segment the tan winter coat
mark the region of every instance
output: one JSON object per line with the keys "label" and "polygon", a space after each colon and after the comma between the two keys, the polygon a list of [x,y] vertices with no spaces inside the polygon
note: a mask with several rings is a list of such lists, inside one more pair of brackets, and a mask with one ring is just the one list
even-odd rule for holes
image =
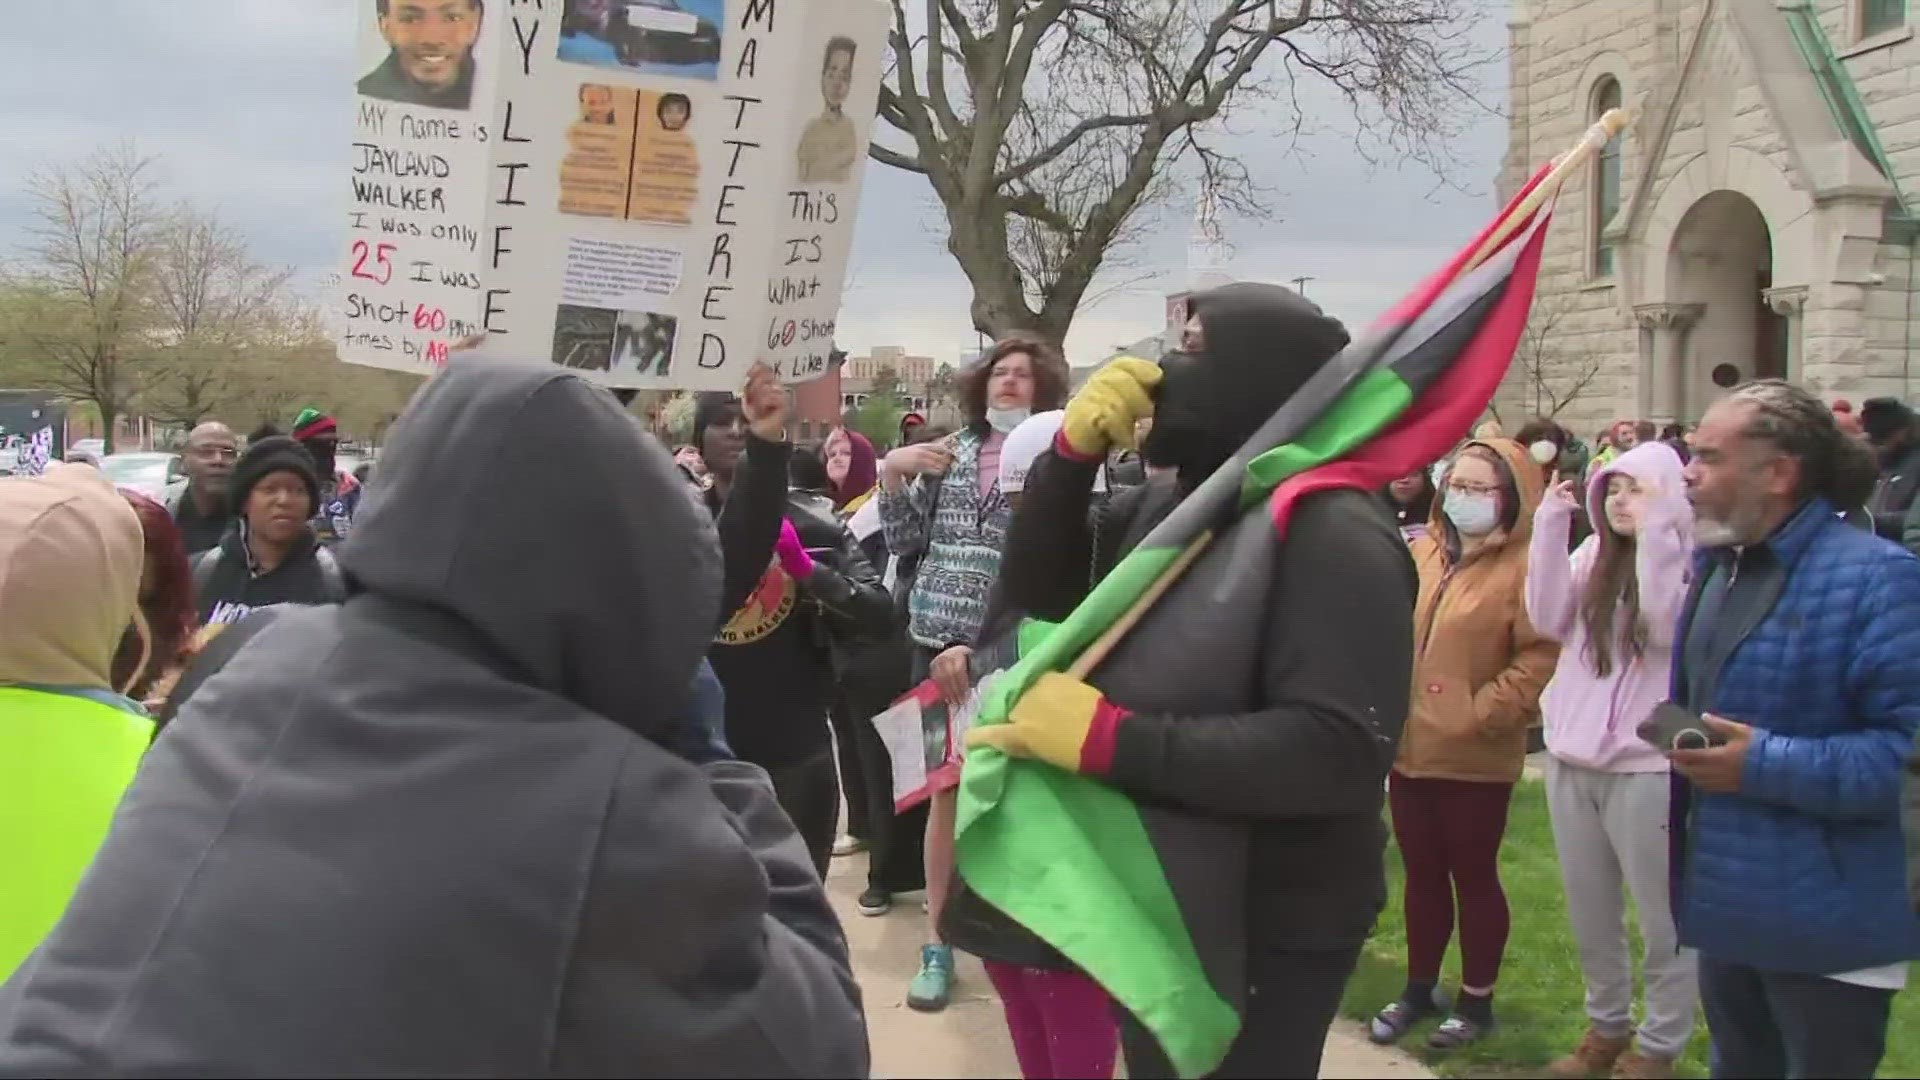
{"label": "tan winter coat", "polygon": [[1408,719],[1398,750],[1395,770],[1405,776],[1511,783],[1521,776],[1528,728],[1539,721],[1539,698],[1555,667],[1559,646],[1535,632],[1525,612],[1524,588],[1533,515],[1545,492],[1541,470],[1516,441],[1497,439],[1471,443],[1497,452],[1515,478],[1521,501],[1511,533],[1495,536],[1471,556],[1456,561],[1447,548],[1452,529],[1443,513],[1444,497],[1435,498],[1428,534],[1410,545],[1421,583],[1414,618],[1415,665]]}

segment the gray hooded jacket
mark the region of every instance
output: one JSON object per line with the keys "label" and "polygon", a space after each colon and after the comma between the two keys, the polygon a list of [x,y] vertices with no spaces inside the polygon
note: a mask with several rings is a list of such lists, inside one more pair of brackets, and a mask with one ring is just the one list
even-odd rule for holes
{"label": "gray hooded jacket", "polygon": [[700,768],[670,753],[676,719],[719,612],[720,566],[712,523],[688,498],[668,457],[602,390],[547,365],[516,367],[469,359],[426,384],[394,429],[380,477],[339,557],[358,591],[342,606],[288,610],[204,684],[154,746],[63,921],[0,993],[0,1076],[864,1076],[869,1065],[863,1018],[843,936],[801,843],[759,769],[734,762]]}

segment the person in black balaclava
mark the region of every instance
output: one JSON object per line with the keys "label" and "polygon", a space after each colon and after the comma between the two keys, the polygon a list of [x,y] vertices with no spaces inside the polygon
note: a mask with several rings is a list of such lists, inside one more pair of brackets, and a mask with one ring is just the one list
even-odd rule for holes
{"label": "person in black balaclava", "polygon": [[1276,347],[1297,356],[1330,358],[1348,343],[1346,328],[1299,294],[1279,286],[1237,282],[1197,297],[1181,350],[1163,357],[1152,426],[1142,446],[1143,455],[1157,465],[1178,468],[1190,490],[1227,460],[1320,366],[1274,362]]}
{"label": "person in black balaclava", "polygon": [[[1385,898],[1383,786],[1410,703],[1416,575],[1393,516],[1371,491],[1332,488],[1302,497],[1281,538],[1263,501],[1217,526],[1217,539],[1085,682],[1060,673],[1043,675],[1015,705],[1008,724],[977,730],[973,740],[1099,779],[1133,798],[1156,844],[1214,987],[1243,1014],[1242,1030],[1215,1077],[1314,1076],[1346,982]],[[1157,524],[1233,454],[1349,340],[1344,327],[1294,291],[1244,282],[1198,296],[1184,348],[1160,363],[1125,357],[1106,365],[1069,404],[1055,448],[1037,458],[1012,525],[983,641],[1012,627],[1019,615],[1059,621]],[[998,962],[1034,967],[1071,966],[967,890],[948,912],[953,945]],[[1098,463],[1150,413],[1154,421],[1144,449],[1148,461],[1173,468],[1089,514]],[[1141,1079],[1177,1075],[1153,1037],[1129,1016],[1121,1028],[1128,1075]]]}

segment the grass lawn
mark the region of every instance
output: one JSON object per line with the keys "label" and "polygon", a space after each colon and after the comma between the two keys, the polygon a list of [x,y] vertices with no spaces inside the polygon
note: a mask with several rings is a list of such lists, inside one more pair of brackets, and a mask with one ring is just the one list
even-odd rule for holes
{"label": "grass lawn", "polygon": [[[1503,880],[1512,913],[1512,929],[1496,997],[1497,1032],[1485,1041],[1448,1055],[1427,1051],[1424,1041],[1435,1021],[1419,1025],[1402,1044],[1443,1075],[1462,1077],[1527,1075],[1542,1072],[1545,1064],[1574,1047],[1585,1029],[1582,976],[1562,900],[1562,888],[1542,782],[1528,781],[1517,789],[1501,859]],[[1363,1022],[1399,992],[1404,984],[1404,930],[1400,905],[1400,869],[1397,853],[1389,859],[1391,898],[1348,989],[1342,1012]],[[1909,991],[1896,998],[1881,1077],[1920,1077],[1920,991]],[[1703,1021],[1679,1067],[1682,1076],[1705,1076],[1707,1040]],[[1458,955],[1450,950],[1444,977],[1450,993],[1458,988]]]}

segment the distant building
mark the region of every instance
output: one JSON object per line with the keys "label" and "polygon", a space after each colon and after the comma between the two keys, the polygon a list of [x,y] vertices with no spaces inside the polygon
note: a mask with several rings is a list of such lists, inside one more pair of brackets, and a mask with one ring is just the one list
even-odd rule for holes
{"label": "distant building", "polygon": [[857,409],[866,403],[877,379],[885,372],[891,372],[899,382],[900,408],[930,416],[941,410],[944,396],[937,385],[941,363],[932,357],[908,354],[905,348],[897,346],[875,346],[867,355],[848,358],[845,365],[845,375],[838,388],[842,412]]}
{"label": "distant building", "polygon": [[934,358],[908,354],[905,348],[897,346],[875,346],[868,355],[848,358],[846,362],[846,374],[849,379],[871,381],[883,369],[890,369],[904,384],[923,386],[934,381],[938,366]]}
{"label": "distant building", "polygon": [[840,423],[843,410],[841,405],[844,383],[845,353],[836,351],[826,374],[793,387],[792,392],[795,429],[791,434],[796,442],[804,444],[821,440]]}
{"label": "distant building", "polygon": [[831,353],[827,372],[818,378],[791,385],[793,430],[789,434],[799,445],[819,442],[841,422],[842,411],[840,406],[848,356],[844,351],[835,349]]}
{"label": "distant building", "polygon": [[1094,364],[1074,366],[1070,372],[1071,391],[1077,392],[1095,372],[1110,361],[1123,356],[1137,357],[1157,362],[1168,349],[1167,341],[1178,341],[1178,327],[1171,324],[1163,333],[1148,336],[1114,350]]}

